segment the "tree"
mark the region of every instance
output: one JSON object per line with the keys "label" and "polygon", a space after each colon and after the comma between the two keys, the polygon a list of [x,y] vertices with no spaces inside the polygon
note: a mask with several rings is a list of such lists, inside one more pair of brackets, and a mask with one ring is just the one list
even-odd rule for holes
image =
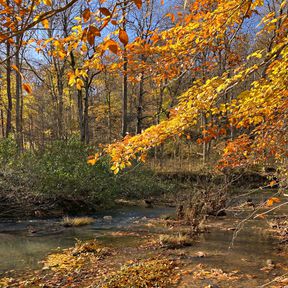
{"label": "tree", "polygon": [[[212,115],[222,118],[229,111],[229,121],[240,136],[233,142],[229,142],[224,154],[230,161],[234,165],[243,163],[243,159],[247,162],[267,162],[267,157],[273,157],[275,161],[281,164],[283,171],[282,175],[287,174],[287,168],[283,167],[287,157],[287,86],[287,22],[286,13],[281,12],[275,18],[275,14],[266,14],[262,20],[263,26],[261,33],[270,33],[275,30],[274,46],[270,49],[252,52],[248,58],[248,62],[242,64],[236,70],[202,81],[200,79],[194,82],[193,86],[180,96],[178,106],[170,111],[170,118],[155,126],[150,127],[141,134],[133,137],[127,137],[121,142],[107,146],[104,152],[110,155],[113,164],[112,169],[115,173],[127,166],[131,165],[133,159],[144,160],[149,149],[158,145],[175,135],[183,135],[187,129],[196,125],[198,121],[198,116],[201,111],[211,111]],[[165,72],[170,67],[168,78],[174,78],[180,62],[182,66],[191,61],[198,52],[213,44],[215,39],[223,39],[228,32],[234,35],[247,17],[251,17],[257,6],[262,4],[258,1],[252,3],[247,1],[242,5],[237,1],[218,1],[217,6],[210,7],[203,1],[197,1],[191,6],[201,8],[188,15],[176,27],[155,36],[157,44],[161,38],[161,44],[152,48],[163,56],[160,66],[165,65]],[[246,81],[250,82],[248,89],[244,91],[234,100],[218,105],[219,100],[223,101],[223,95],[235,91],[240,85]],[[207,130],[204,136],[218,137],[222,133],[220,128],[217,133]],[[260,71],[265,71],[265,76],[251,81],[251,76]],[[283,12],[288,9],[285,1],[279,5]],[[237,162],[231,155],[237,154],[241,161]],[[228,159],[221,163],[229,164]],[[239,26],[233,29],[235,22]],[[245,131],[252,131],[248,135]],[[175,38],[175,29],[178,33]],[[264,142],[263,135],[267,136]],[[184,51],[190,51],[189,55]],[[161,75],[160,71],[156,72]]]}

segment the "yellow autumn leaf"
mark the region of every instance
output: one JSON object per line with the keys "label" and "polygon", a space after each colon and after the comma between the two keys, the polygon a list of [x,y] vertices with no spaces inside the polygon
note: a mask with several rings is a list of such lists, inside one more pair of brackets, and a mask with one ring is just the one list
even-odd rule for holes
{"label": "yellow autumn leaf", "polygon": [[44,28],[48,29],[49,27],[49,23],[48,19],[45,19],[41,21],[42,24]]}
{"label": "yellow autumn leaf", "polygon": [[77,90],[81,90],[84,85],[84,83],[82,79],[78,78],[76,81],[76,86]]}
{"label": "yellow autumn leaf", "polygon": [[48,6],[52,6],[53,5],[52,0],[43,0],[43,3]]}
{"label": "yellow autumn leaf", "polygon": [[96,164],[96,159],[94,158],[93,159],[89,159],[88,158],[87,163],[93,166]]}

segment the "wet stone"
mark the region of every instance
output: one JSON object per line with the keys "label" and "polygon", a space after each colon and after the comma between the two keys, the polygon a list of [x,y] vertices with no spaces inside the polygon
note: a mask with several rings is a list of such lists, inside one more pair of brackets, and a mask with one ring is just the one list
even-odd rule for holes
{"label": "wet stone", "polygon": [[196,256],[199,258],[203,258],[207,256],[204,252],[200,251],[198,252],[197,252]]}

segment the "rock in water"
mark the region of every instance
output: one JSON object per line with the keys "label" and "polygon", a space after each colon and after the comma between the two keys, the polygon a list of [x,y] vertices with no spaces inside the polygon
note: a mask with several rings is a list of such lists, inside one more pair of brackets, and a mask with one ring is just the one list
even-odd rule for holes
{"label": "rock in water", "polygon": [[151,200],[146,199],[145,201],[144,199],[145,204],[145,208],[153,208],[153,204],[152,206],[153,201]]}
{"label": "rock in water", "polygon": [[206,257],[206,254],[204,252],[200,251],[198,253],[197,251],[197,255],[196,253],[197,257],[202,258]]}

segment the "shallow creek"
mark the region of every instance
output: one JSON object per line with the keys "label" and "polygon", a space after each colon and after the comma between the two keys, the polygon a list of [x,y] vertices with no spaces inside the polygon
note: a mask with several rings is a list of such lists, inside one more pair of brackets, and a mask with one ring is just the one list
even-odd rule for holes
{"label": "shallow creek", "polygon": [[[39,261],[54,250],[58,248],[66,248],[74,245],[77,240],[89,240],[95,238],[107,243],[111,240],[104,235],[111,234],[111,231],[118,231],[127,228],[136,221],[159,217],[160,215],[173,213],[175,209],[167,208],[160,208],[148,209],[136,207],[104,212],[93,215],[95,222],[90,225],[73,228],[64,228],[59,224],[62,219],[36,220],[26,220],[14,222],[10,221],[0,222],[0,275],[7,271],[12,270],[22,271],[28,269],[40,267]],[[103,216],[113,216],[111,221],[104,220]]]}
{"label": "shallow creek", "polygon": [[[10,270],[23,271],[40,267],[39,261],[59,247],[64,248],[73,246],[76,240],[86,240],[96,238],[103,243],[117,247],[126,246],[137,242],[137,237],[111,237],[111,231],[138,231],[147,227],[140,224],[147,222],[149,218],[156,218],[164,214],[174,214],[174,208],[159,208],[149,209],[132,207],[103,214],[94,215],[96,222],[85,227],[73,228],[64,228],[59,225],[59,219],[10,222],[0,222],[0,275]],[[231,242],[233,235],[233,228],[248,214],[234,212],[225,217],[212,218],[208,221],[209,233],[202,233],[194,245],[178,252],[184,254],[184,262],[192,267],[199,263],[227,271],[238,271],[242,274],[254,275],[256,280],[250,279],[246,286],[242,283],[235,287],[256,287],[281,274],[280,270],[275,269],[267,274],[263,269],[269,260],[278,265],[287,265],[287,258],[278,255],[276,240],[270,235],[262,231],[269,226],[264,219],[257,219],[247,222],[244,227],[239,233],[232,247]],[[147,231],[147,233],[162,233],[155,227]],[[111,221],[103,220],[104,215],[109,215],[113,217]],[[200,250],[206,256],[202,258],[198,256]],[[192,287],[191,285],[183,283],[182,287]],[[279,214],[287,214],[287,208]]]}

